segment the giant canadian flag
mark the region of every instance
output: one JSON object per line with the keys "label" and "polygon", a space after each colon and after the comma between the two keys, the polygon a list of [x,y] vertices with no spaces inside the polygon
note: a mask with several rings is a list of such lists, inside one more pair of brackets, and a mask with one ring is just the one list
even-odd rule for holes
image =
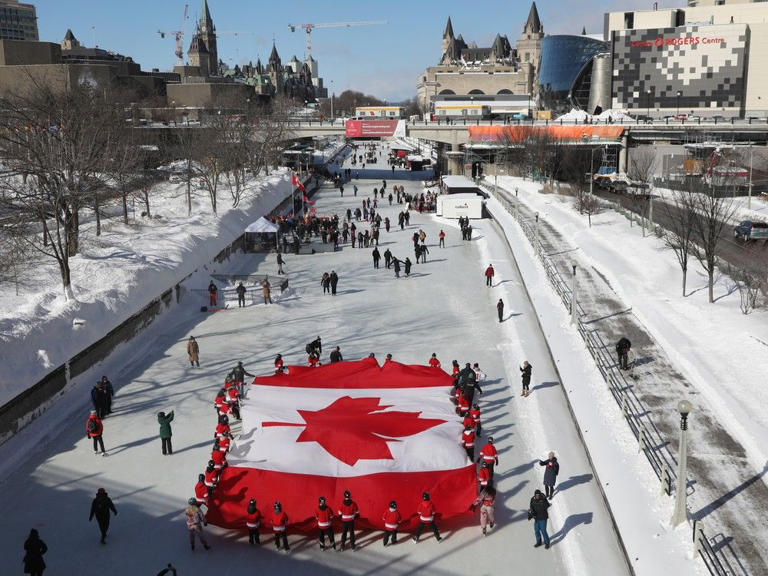
{"label": "giant canadian flag", "polygon": [[460,444],[461,424],[448,397],[452,378],[440,369],[389,362],[380,367],[374,358],[310,368],[291,366],[288,373],[255,378],[241,409],[243,431],[228,456],[229,466],[223,472],[207,514],[208,521],[224,527],[243,528],[249,499],[255,498],[262,513],[270,513],[273,503],[279,499],[295,528],[313,529],[318,498],[323,495],[336,512],[347,489],[360,508],[360,524],[365,527],[383,528],[382,516],[391,500],[396,500],[405,525],[412,518],[425,490],[429,492],[440,516],[449,517],[466,512],[476,495],[475,467]]}

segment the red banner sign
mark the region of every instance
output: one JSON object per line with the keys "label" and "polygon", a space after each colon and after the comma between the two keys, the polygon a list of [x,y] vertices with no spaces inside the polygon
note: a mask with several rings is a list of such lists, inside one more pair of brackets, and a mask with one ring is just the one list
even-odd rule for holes
{"label": "red banner sign", "polygon": [[346,123],[346,137],[351,138],[384,137],[389,137],[393,135],[397,126],[398,120],[379,119],[366,119],[364,120],[348,120]]}

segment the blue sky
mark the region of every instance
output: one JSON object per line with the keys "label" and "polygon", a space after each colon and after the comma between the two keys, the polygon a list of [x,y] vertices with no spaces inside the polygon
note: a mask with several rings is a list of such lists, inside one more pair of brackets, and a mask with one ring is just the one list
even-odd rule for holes
{"label": "blue sky", "polygon": [[[269,57],[273,36],[284,64],[295,54],[301,60],[305,51],[305,33],[300,29],[293,33],[288,30],[288,24],[375,20],[387,20],[388,24],[349,28],[318,29],[312,33],[312,53],[319,63],[319,72],[333,92],[338,93],[346,89],[354,89],[393,101],[415,96],[417,75],[427,66],[436,63],[440,55],[440,43],[447,17],[451,15],[455,34],[488,47],[496,33],[507,34],[513,46],[520,34],[530,8],[530,1],[476,0],[472,2],[453,0],[410,2],[376,2],[337,0],[283,0],[278,2],[229,0],[207,0],[218,31],[240,32],[241,34],[219,34],[219,57],[229,64]],[[178,30],[182,23],[185,4],[189,3],[189,19],[186,24],[185,53],[203,0],[26,0],[36,4],[41,41],[60,42],[69,26],[83,45],[92,46],[95,40],[99,47],[129,55],[146,69],[170,70],[175,62],[173,37],[169,34],[163,40],[156,32]],[[536,3],[546,32],[579,34],[584,25],[590,33],[601,33],[604,11],[651,7],[651,1],[629,0],[543,0]],[[659,2],[660,5],[677,6],[683,2]]]}

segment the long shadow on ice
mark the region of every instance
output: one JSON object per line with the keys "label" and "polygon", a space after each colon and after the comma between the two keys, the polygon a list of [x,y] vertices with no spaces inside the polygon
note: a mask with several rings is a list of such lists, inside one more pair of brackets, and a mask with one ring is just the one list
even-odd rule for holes
{"label": "long shadow on ice", "polygon": [[584,512],[586,513],[572,514],[567,517],[562,527],[556,532],[551,535],[551,543],[555,544],[562,541],[567,536],[568,532],[577,526],[584,524],[585,525],[592,523],[593,513],[591,512]]}

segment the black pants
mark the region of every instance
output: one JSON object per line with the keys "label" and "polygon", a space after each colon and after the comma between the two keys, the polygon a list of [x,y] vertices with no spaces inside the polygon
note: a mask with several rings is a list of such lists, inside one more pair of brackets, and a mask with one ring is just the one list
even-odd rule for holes
{"label": "black pants", "polygon": [[258,528],[249,528],[249,543],[252,544],[260,544],[260,537]]}
{"label": "black pants", "polygon": [[331,291],[332,295],[336,295],[337,287],[337,285],[336,284],[332,284],[331,287]]}
{"label": "black pants", "polygon": [[174,453],[173,452],[172,447],[172,442],[170,437],[166,438],[161,438],[162,444],[162,451],[163,455],[170,454]]}
{"label": "black pants", "polygon": [[486,279],[486,285],[488,286],[492,286],[492,282],[493,278],[492,276],[487,276]]}
{"label": "black pants", "polygon": [[626,370],[628,367],[628,351],[620,351],[618,354],[619,363],[619,367],[622,369]]}
{"label": "black pants", "polygon": [[101,435],[93,437],[93,446],[94,452],[98,452],[100,448],[101,453],[105,453],[105,450],[103,440]]}
{"label": "black pants", "polygon": [[498,314],[498,318],[499,322],[502,322],[503,320],[503,309],[497,309]]}
{"label": "black pants", "polygon": [[373,261],[374,265],[374,268],[377,269],[379,268],[379,260],[375,260]]}
{"label": "black pants", "polygon": [[476,424],[476,428],[475,432],[477,437],[480,437],[482,434],[482,429],[481,422],[479,422]]}
{"label": "black pants", "polygon": [[355,545],[355,534],[354,521],[346,521],[342,523],[342,530],[341,543],[342,547],[344,546],[348,535],[349,535],[350,544],[353,548]]}
{"label": "black pants", "polygon": [[282,531],[283,532],[275,532],[275,543],[277,550],[281,549],[281,545],[286,550],[291,550],[288,544],[286,532]]}
{"label": "black pants", "polygon": [[97,521],[99,528],[102,542],[106,538],[110,522],[109,516],[101,518],[97,517]]}
{"label": "black pants", "polygon": [[[419,521],[415,534],[414,539],[418,540],[425,524],[424,522]],[[441,538],[437,527],[435,522],[431,520],[430,524],[434,535],[436,539],[440,540]]]}
{"label": "black pants", "polygon": [[240,307],[244,307],[245,305],[245,296],[243,295],[238,295],[238,306]]}
{"label": "black pants", "polygon": [[474,446],[470,446],[472,447],[465,447],[466,452],[469,459],[474,462]]}
{"label": "black pants", "polygon": [[544,484],[545,490],[545,496],[549,499],[551,499],[554,493],[554,485],[548,485]]}
{"label": "black pants", "polygon": [[390,531],[386,531],[384,536],[383,545],[386,546],[390,543],[390,538],[391,540],[391,544],[396,544],[397,542],[397,530],[395,529]]}
{"label": "black pants", "polygon": [[330,545],[335,549],[335,539],[333,530],[332,526],[327,528],[323,528],[319,529],[319,541],[322,547],[326,546],[325,545],[325,538],[327,534]]}
{"label": "black pants", "polygon": [[445,248],[445,243],[444,238],[440,238],[439,243],[439,247]]}

